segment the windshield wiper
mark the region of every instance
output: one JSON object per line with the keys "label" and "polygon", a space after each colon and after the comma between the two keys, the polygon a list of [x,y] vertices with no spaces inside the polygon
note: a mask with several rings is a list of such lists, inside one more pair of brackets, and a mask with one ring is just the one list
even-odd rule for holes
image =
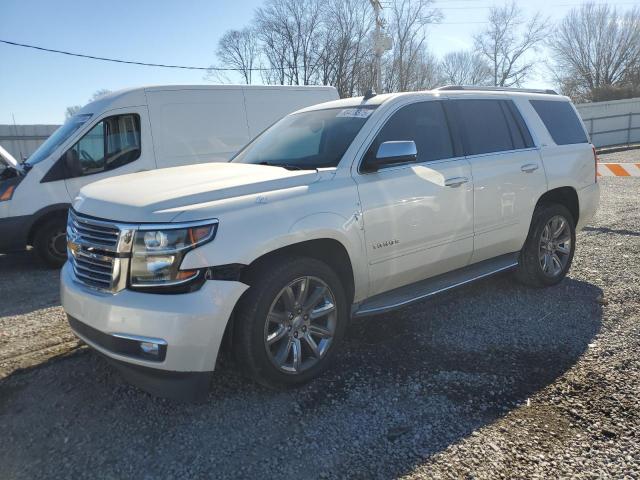
{"label": "windshield wiper", "polygon": [[304,168],[302,167],[297,165],[285,163],[272,163],[265,161],[257,163],[260,165],[272,166],[281,167],[290,170],[319,170],[315,167]]}

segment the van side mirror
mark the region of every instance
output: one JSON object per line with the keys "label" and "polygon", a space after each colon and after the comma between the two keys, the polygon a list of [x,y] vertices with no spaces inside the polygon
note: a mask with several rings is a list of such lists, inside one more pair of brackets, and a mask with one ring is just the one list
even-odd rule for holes
{"label": "van side mirror", "polygon": [[380,144],[375,157],[368,157],[365,161],[363,166],[365,171],[376,171],[385,166],[390,165],[412,162],[417,161],[417,148],[414,141],[388,141]]}

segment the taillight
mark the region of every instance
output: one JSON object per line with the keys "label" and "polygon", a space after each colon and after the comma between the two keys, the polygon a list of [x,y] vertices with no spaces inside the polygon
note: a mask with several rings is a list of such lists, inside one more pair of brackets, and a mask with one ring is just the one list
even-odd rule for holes
{"label": "taillight", "polygon": [[598,174],[598,163],[599,161],[595,146],[592,145],[593,154],[594,158],[594,180],[597,184]]}

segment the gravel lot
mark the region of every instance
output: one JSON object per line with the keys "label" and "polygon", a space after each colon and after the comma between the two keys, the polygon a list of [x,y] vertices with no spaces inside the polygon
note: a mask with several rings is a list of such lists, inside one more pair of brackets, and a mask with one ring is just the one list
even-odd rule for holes
{"label": "gravel lot", "polygon": [[557,287],[537,291],[522,287],[507,273],[391,314],[352,323],[336,367],[320,379],[297,391],[272,392],[245,381],[227,364],[216,373],[207,403],[183,404],[155,398],[127,385],[103,359],[77,344],[67,327],[58,299],[57,273],[38,268],[30,253],[0,257],[0,478],[163,478],[167,477],[262,478],[412,478],[615,477],[640,478],[640,210],[640,178],[602,178],[602,202],[597,218],[580,235],[571,275]]}

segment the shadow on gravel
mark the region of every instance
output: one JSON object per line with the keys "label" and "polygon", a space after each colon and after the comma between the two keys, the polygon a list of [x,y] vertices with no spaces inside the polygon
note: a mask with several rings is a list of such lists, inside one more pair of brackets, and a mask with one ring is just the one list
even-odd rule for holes
{"label": "shadow on gravel", "polygon": [[0,254],[0,317],[21,315],[42,308],[59,305],[59,270],[46,268],[39,260],[33,251],[27,251],[8,254]]}
{"label": "shadow on gravel", "polygon": [[537,290],[522,288],[507,274],[386,315],[357,321],[349,327],[345,345],[332,371],[302,389],[280,392],[265,390],[239,377],[232,368],[224,367],[216,372],[208,402],[200,404],[180,404],[149,396],[124,383],[115,371],[95,354],[76,356],[0,380],[0,466],[4,478],[69,477],[161,477],[270,478],[295,477],[388,478],[412,471],[417,465],[483,426],[492,423],[572,367],[600,329],[602,311],[595,299],[603,292],[592,284],[567,279],[555,288]]}
{"label": "shadow on gravel", "polygon": [[585,226],[582,230],[589,232],[595,232],[603,234],[610,234],[628,236],[640,236],[640,231],[637,231],[625,229],[612,229],[608,227],[600,226],[602,227],[597,227]]}

